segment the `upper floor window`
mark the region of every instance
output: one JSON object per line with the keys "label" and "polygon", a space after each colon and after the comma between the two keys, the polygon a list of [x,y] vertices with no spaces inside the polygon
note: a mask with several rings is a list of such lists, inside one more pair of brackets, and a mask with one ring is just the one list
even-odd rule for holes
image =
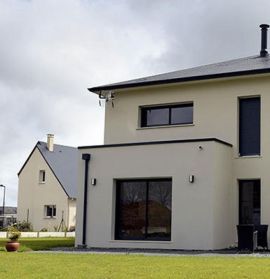
{"label": "upper floor window", "polygon": [[147,127],[172,125],[193,124],[193,103],[184,103],[186,104],[167,105],[157,106],[141,107],[141,127]]}
{"label": "upper floor window", "polygon": [[40,170],[39,173],[39,183],[45,183],[45,177],[46,179],[45,170]]}
{"label": "upper floor window", "polygon": [[260,97],[253,97],[249,98],[243,98],[239,99],[239,156],[245,156],[260,155],[260,117],[261,113],[260,108]]}

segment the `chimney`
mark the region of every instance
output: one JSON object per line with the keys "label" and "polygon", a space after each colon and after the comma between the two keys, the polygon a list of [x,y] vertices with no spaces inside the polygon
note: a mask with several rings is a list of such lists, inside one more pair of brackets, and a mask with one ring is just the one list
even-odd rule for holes
{"label": "chimney", "polygon": [[47,134],[47,149],[52,152],[53,152],[54,146],[54,135],[52,134]]}
{"label": "chimney", "polygon": [[260,55],[261,57],[265,57],[268,56],[268,53],[266,49],[267,49],[267,33],[269,26],[268,24],[262,24],[260,25],[261,31],[261,48]]}

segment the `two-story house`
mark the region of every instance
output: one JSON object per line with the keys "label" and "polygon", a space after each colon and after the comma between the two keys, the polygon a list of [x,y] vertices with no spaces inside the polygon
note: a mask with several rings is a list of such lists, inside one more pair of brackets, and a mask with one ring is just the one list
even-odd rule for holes
{"label": "two-story house", "polygon": [[262,47],[259,55],[127,81],[88,89],[106,101],[104,145],[79,147],[81,159],[79,165],[79,174],[76,245],[84,245],[88,247],[182,249],[215,249],[226,248],[237,243],[236,224],[270,224],[270,131],[269,127],[270,111],[270,59],[267,52],[266,37],[268,25],[262,25]]}
{"label": "two-story house", "polygon": [[19,180],[17,218],[19,222],[26,221],[31,223],[35,231],[44,230],[52,231],[70,229],[74,230],[76,222],[76,198],[77,194],[78,154],[77,148],[63,145],[55,144],[53,134],[47,135],[47,142],[38,141],[22,167],[18,174]]}

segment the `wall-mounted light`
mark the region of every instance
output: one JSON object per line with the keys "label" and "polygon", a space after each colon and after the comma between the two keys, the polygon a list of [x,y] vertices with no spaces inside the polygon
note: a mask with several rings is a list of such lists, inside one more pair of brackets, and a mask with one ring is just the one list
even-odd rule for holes
{"label": "wall-mounted light", "polygon": [[190,183],[194,183],[195,177],[194,175],[189,175],[189,181]]}
{"label": "wall-mounted light", "polygon": [[91,181],[91,185],[95,186],[97,181],[96,178],[92,178]]}

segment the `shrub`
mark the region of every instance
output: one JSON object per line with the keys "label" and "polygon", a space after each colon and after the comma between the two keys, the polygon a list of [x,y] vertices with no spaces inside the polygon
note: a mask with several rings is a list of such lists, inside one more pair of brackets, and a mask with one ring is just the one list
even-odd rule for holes
{"label": "shrub", "polygon": [[33,228],[31,223],[26,221],[21,221],[23,222],[18,222],[15,224],[13,225],[16,226],[18,230],[24,232],[28,232],[33,231]]}
{"label": "shrub", "polygon": [[71,232],[74,232],[75,230],[75,226],[70,226],[69,230],[67,231]]}
{"label": "shrub", "polygon": [[43,228],[39,231],[42,232],[48,232],[48,229],[47,228]]}

